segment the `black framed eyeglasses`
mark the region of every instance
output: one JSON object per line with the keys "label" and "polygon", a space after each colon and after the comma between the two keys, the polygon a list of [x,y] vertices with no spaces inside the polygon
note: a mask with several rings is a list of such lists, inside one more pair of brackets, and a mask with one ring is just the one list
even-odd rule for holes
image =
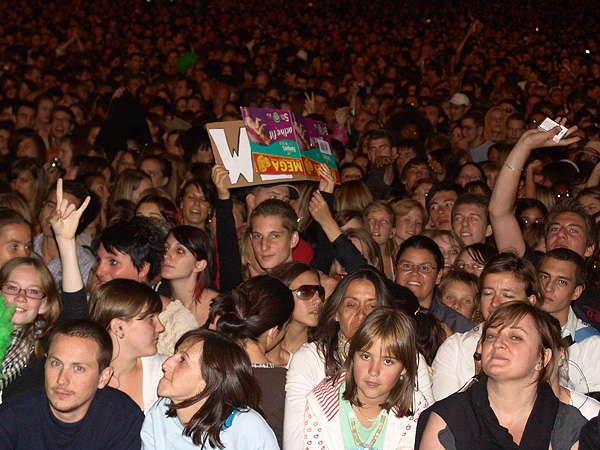
{"label": "black framed eyeglasses", "polygon": [[314,296],[316,292],[321,299],[321,300],[325,300],[325,289],[320,285],[303,285],[291,291],[295,293],[296,297],[301,300],[311,300]]}

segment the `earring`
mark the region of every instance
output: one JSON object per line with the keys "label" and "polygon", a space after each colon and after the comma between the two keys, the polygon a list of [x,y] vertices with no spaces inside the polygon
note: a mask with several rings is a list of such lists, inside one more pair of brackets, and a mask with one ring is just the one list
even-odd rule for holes
{"label": "earring", "polygon": [[404,379],[404,375],[402,374],[400,374],[399,379],[402,380]]}
{"label": "earring", "polygon": [[124,333],[120,333],[122,334],[119,336],[118,332],[122,331],[122,326],[118,326],[115,331],[115,334],[119,339],[123,339],[124,337]]}

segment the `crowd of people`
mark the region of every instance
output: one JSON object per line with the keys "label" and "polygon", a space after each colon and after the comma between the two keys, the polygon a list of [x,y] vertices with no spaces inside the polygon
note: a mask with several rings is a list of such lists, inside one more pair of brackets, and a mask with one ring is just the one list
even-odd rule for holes
{"label": "crowd of people", "polygon": [[[0,291],[12,315],[11,341],[0,366],[0,448],[285,449],[600,449],[600,372],[600,40],[590,25],[600,18],[595,2],[579,1],[569,12],[511,0],[499,3],[438,0],[430,2],[249,2],[161,0],[84,3],[6,0],[0,7]],[[205,124],[239,120],[244,107],[289,110],[326,124],[341,183],[337,183],[326,165],[319,166],[320,180],[232,187],[226,166],[216,163]],[[537,128],[548,117],[556,122],[547,132]]]}

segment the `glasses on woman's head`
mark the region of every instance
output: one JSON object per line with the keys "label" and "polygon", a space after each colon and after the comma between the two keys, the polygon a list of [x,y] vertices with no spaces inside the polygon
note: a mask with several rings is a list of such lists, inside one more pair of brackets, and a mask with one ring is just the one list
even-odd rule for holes
{"label": "glasses on woman's head", "polygon": [[290,291],[295,292],[297,298],[301,300],[311,300],[314,296],[316,292],[323,301],[325,297],[325,289],[320,285],[303,285],[295,289]]}
{"label": "glasses on woman's head", "polygon": [[0,287],[1,292],[7,295],[16,296],[22,291],[24,292],[26,298],[33,300],[39,301],[46,297],[45,293],[38,289],[32,288],[25,289],[11,284],[5,284]]}

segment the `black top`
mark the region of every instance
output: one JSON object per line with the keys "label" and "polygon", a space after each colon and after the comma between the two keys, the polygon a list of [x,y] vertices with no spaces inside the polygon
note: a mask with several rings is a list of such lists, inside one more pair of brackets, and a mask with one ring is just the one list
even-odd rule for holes
{"label": "black top", "polygon": [[57,419],[51,411],[44,389],[38,388],[0,407],[0,440],[2,449],[20,449],[24,450],[41,449],[66,450],[106,450],[110,449],[129,450],[139,450],[141,446],[140,430],[145,417],[137,404],[126,394],[110,387],[106,387],[97,391],[84,418],[77,423],[64,423]]}
{"label": "black top", "polygon": [[285,386],[287,369],[280,367],[266,368],[268,367],[253,367],[253,372],[260,387],[262,392],[261,407],[263,410],[267,424],[271,427],[275,434],[280,448],[283,448],[283,423],[285,399]]}

